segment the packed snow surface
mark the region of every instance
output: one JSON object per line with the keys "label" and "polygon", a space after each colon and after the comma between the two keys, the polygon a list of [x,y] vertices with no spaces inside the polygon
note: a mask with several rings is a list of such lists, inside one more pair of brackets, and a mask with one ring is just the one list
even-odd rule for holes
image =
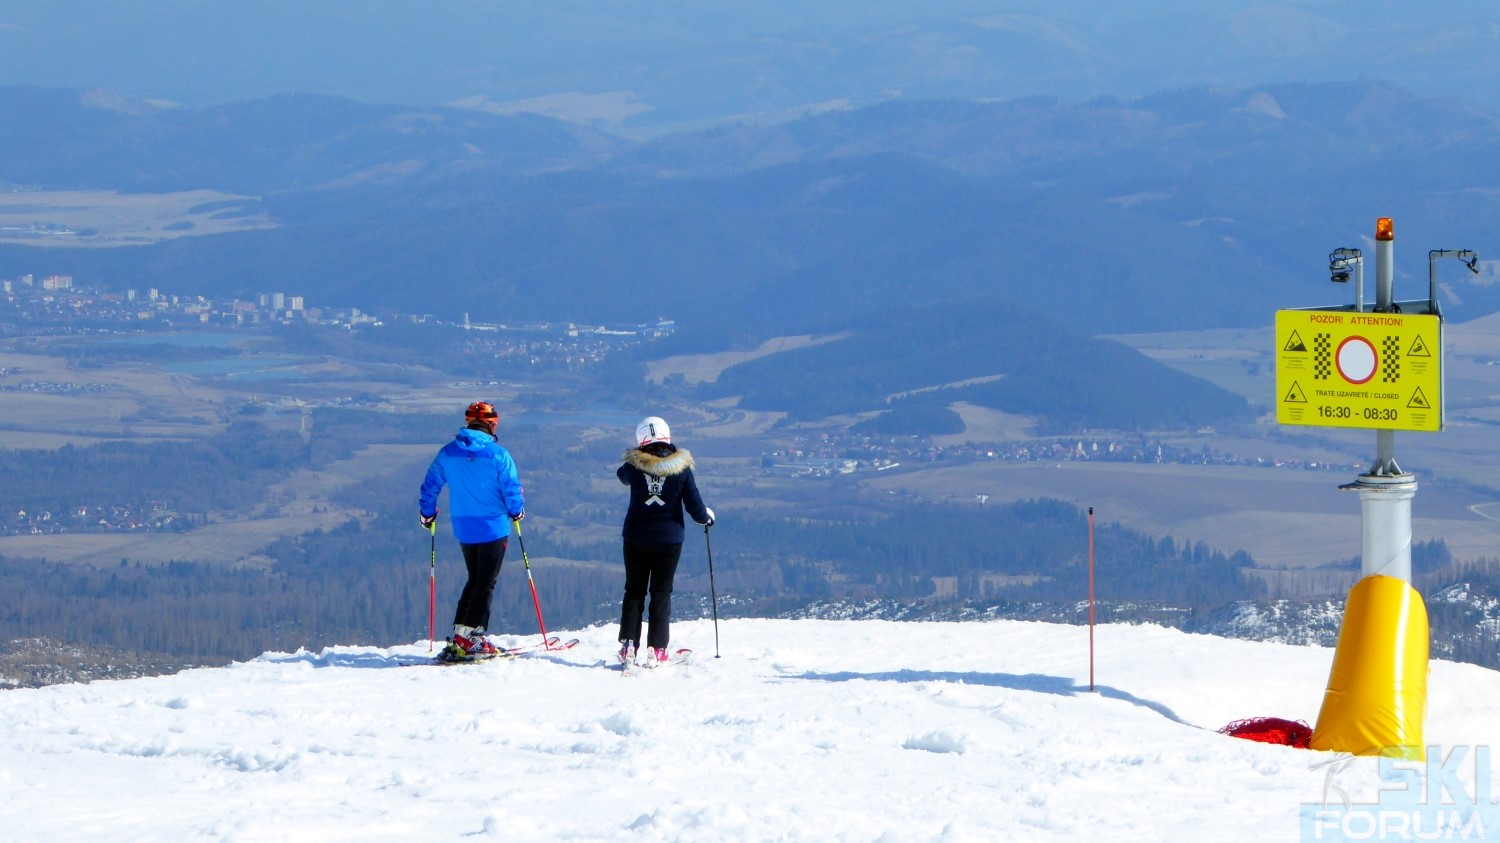
{"label": "packed snow surface", "polygon": [[[466,666],[402,666],[428,657],[428,643],[264,655],[252,661],[169,676],[0,692],[0,840],[9,841],[742,841],[1231,841],[1312,839],[1298,822],[1303,806],[1341,800],[1372,804],[1389,785],[1376,760],[1248,742],[1215,732],[1236,719],[1266,715],[1315,722],[1332,658],[1331,649],[1236,641],[1148,626],[1098,627],[1095,691],[1090,687],[1088,628],[1028,622],[912,623],[869,621],[726,620],[719,623],[719,659],[710,621],[675,624],[673,646],[695,649],[689,663],[627,678],[615,666],[612,627],[561,633],[582,640],[575,649]],[[1500,674],[1474,666],[1432,662],[1425,738],[1444,752],[1500,744]],[[1460,764],[1447,784],[1472,783],[1477,766]],[[525,644],[537,636],[502,635],[500,643]]]}

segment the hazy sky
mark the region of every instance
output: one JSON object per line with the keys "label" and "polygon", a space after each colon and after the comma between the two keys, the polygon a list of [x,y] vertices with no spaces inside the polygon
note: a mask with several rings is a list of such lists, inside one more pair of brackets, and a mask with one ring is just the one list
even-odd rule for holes
{"label": "hazy sky", "polygon": [[690,4],[621,4],[598,2],[427,2],[136,0],[132,2],[0,0],[0,84],[106,88],[128,96],[200,104],[289,92],[338,94],[365,101],[425,104],[460,101],[502,109],[525,108],[637,127],[803,110],[827,103],[866,102],[890,97],[1007,98],[1041,94],[1074,98],[1138,94],[1194,86],[1384,78],[1424,93],[1500,108],[1500,5],[1487,0],[1446,1],[1439,16],[1419,4],[1362,0],[1308,0],[1271,4],[1246,0],[1126,4],[937,0],[917,6],[897,0],[870,0],[853,13],[846,2],[697,2]]}

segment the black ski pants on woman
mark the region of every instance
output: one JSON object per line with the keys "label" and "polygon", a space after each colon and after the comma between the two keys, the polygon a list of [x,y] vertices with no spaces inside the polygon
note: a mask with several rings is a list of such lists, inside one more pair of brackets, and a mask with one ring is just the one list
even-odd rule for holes
{"label": "black ski pants on woman", "polygon": [[671,597],[675,575],[683,544],[652,544],[623,540],[623,556],[626,573],[619,640],[639,643],[643,612],[648,594],[650,598],[648,622],[649,628],[646,646],[666,648],[670,640]]}
{"label": "black ski pants on woman", "polygon": [[460,543],[467,570],[468,578],[461,593],[455,613],[454,623],[488,630],[492,598],[508,544],[508,538],[502,538],[495,541],[471,544]]}

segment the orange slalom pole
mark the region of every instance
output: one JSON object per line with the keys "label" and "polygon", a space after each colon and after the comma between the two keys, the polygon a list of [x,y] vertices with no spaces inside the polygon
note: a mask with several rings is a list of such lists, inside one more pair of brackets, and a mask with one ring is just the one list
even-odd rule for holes
{"label": "orange slalom pole", "polygon": [[1090,682],[1089,689],[1092,693],[1095,689],[1095,645],[1094,641],[1095,619],[1095,589],[1094,566],[1094,512],[1093,507],[1088,507],[1089,549],[1089,572],[1088,576],[1089,600],[1089,672]]}

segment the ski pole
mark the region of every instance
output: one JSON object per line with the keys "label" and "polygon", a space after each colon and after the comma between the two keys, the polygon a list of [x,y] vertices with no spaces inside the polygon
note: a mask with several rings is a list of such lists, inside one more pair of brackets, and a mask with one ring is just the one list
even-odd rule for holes
{"label": "ski pole", "polygon": [[435,566],[436,552],[435,548],[436,536],[435,517],[433,522],[428,525],[431,537],[430,578],[429,609],[429,653],[434,649],[436,588],[435,579]]}
{"label": "ski pole", "polygon": [[711,542],[709,536],[710,525],[705,524],[704,529],[711,589],[712,607],[712,613],[715,636],[715,659],[720,658],[716,590],[714,582],[714,574],[711,549]]}
{"label": "ski pole", "polygon": [[539,625],[543,639],[543,649],[548,650],[554,649],[551,645],[547,634],[539,601],[537,589],[535,585],[521,532],[521,523],[518,519],[514,521],[518,541],[523,557],[523,562],[528,578]]}

